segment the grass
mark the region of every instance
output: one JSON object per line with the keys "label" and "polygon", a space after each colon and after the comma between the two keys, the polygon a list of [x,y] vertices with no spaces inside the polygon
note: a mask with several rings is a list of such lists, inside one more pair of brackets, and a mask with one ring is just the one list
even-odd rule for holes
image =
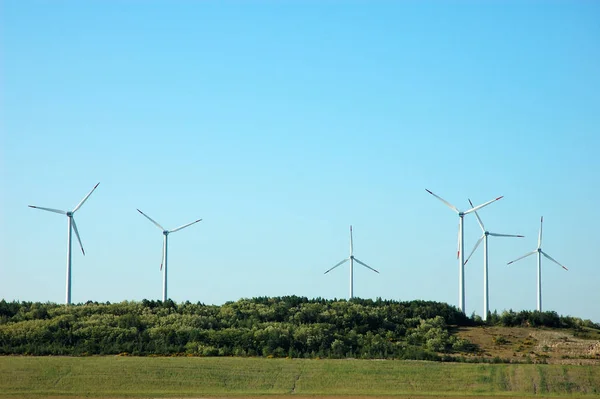
{"label": "grass", "polygon": [[0,398],[31,397],[174,397],[225,396],[234,397],[268,395],[273,396],[385,396],[412,397],[419,396],[522,397],[538,395],[551,396],[600,396],[600,367],[571,365],[510,364],[469,364],[408,361],[268,359],[249,358],[123,357],[0,357]]}
{"label": "grass", "polygon": [[588,327],[584,327],[580,330],[582,331],[576,331],[574,336],[584,339],[591,339],[600,340],[600,330]]}

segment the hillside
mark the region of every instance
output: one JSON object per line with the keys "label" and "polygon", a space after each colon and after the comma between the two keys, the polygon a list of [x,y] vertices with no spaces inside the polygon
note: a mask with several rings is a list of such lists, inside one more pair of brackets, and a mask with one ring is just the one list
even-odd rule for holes
{"label": "hillside", "polygon": [[477,346],[477,350],[466,357],[490,359],[496,358],[507,359],[517,362],[542,362],[551,364],[592,365],[600,365],[600,330],[585,328],[579,330],[521,327],[480,326],[482,327],[465,327],[457,328],[453,333]]}
{"label": "hillside", "polygon": [[0,301],[0,355],[104,355],[119,354],[172,356],[251,356],[305,358],[413,359],[418,360],[540,363],[560,361],[564,363],[596,362],[600,326],[577,318],[560,316],[553,312],[505,312],[500,315],[493,313],[486,325],[477,317],[469,318],[448,304],[428,301],[341,300],[309,299],[292,296],[288,297],[243,299],[218,306],[201,304],[148,301],[114,303],[89,303],[69,306],[47,303],[23,303]]}

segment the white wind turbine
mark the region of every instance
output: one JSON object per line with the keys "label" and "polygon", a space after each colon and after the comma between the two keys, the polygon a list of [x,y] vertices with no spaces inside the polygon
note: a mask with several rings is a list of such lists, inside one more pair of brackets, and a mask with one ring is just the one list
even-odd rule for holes
{"label": "white wind turbine", "polygon": [[147,215],[142,212],[141,210],[137,209],[139,213],[140,213],[149,220],[160,229],[161,229],[164,237],[163,240],[163,252],[161,264],[160,268],[163,272],[163,289],[162,300],[164,303],[167,299],[167,264],[168,242],[168,235],[183,229],[203,220],[201,219],[197,220],[179,227],[172,230],[167,230]]}
{"label": "white wind turbine", "polygon": [[353,243],[352,230],[352,226],[350,226],[350,256],[344,259],[331,268],[327,270],[324,274],[326,274],[332,270],[340,266],[346,262],[350,260],[350,276],[349,295],[349,299],[353,299],[353,275],[354,261],[367,268],[379,274],[379,271],[369,266],[355,257],[354,258],[353,251]]}
{"label": "white wind turbine", "polygon": [[543,215],[540,222],[540,227],[538,239],[538,245],[537,249],[522,256],[506,264],[509,265],[529,256],[537,253],[537,311],[542,312],[542,303],[541,280],[541,255],[545,256],[546,258],[560,266],[564,269],[568,271],[568,269],[547,254],[541,249],[542,241],[542,235]]}
{"label": "white wind turbine", "polygon": [[[484,234],[479,238],[474,247],[472,251],[465,261],[465,265],[483,240],[484,245],[483,249],[484,253],[484,307],[483,320],[487,322],[487,316],[489,312],[488,270],[488,236],[501,237],[525,237],[522,235],[512,235],[504,234],[492,233],[486,230],[483,223],[481,219],[476,211],[474,211],[478,222]],[[470,199],[469,200],[471,207],[474,207]]]}
{"label": "white wind turbine", "polygon": [[464,240],[463,219],[465,215],[480,209],[504,197],[502,196],[494,199],[465,211],[461,211],[456,207],[427,189],[426,191],[441,201],[451,209],[457,213],[459,217],[458,240],[458,248],[457,257],[459,260],[459,310],[464,313],[465,309],[465,299],[464,276]]}
{"label": "white wind turbine", "polygon": [[97,183],[93,188],[79,203],[72,211],[66,211],[29,205],[29,207],[65,215],[68,217],[67,247],[67,260],[66,283],[66,297],[65,302],[68,306],[71,302],[71,267],[72,263],[71,259],[72,239],[71,233],[73,229],[80,245],[83,255],[85,254],[74,218],[74,213],[81,208],[84,203],[90,196],[100,183]]}

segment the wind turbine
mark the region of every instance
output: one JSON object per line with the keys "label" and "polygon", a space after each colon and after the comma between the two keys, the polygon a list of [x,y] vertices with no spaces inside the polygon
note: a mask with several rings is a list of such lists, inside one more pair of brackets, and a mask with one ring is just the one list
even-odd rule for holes
{"label": "wind turbine", "polygon": [[480,209],[504,197],[502,196],[494,199],[465,211],[461,211],[456,207],[427,189],[426,191],[441,201],[447,206],[458,214],[459,218],[458,239],[458,246],[457,257],[459,260],[459,310],[464,313],[465,309],[465,299],[464,276],[464,239],[463,220],[465,215]]}
{"label": "wind turbine", "polygon": [[163,289],[162,300],[164,303],[167,299],[167,264],[168,242],[168,235],[183,229],[203,220],[201,219],[197,220],[179,227],[172,230],[168,230],[164,228],[158,223],[138,209],[139,214],[140,213],[149,220],[160,229],[161,229],[164,237],[163,240],[163,252],[161,264],[160,268],[163,272]]}
{"label": "wind turbine", "polygon": [[349,295],[349,299],[353,299],[353,275],[354,261],[367,268],[379,274],[379,271],[369,266],[355,257],[354,258],[353,251],[353,243],[352,230],[352,226],[350,226],[350,256],[344,259],[331,268],[327,270],[324,274],[326,274],[336,268],[348,261],[350,261],[350,276]]}
{"label": "wind turbine", "polygon": [[542,304],[541,281],[541,255],[545,256],[546,258],[560,266],[564,269],[568,271],[568,269],[544,252],[541,247],[542,241],[542,237],[543,215],[540,221],[540,227],[538,239],[538,245],[537,249],[522,256],[506,264],[509,265],[529,256],[537,253],[537,311],[542,312]]}
{"label": "wind turbine", "polygon": [[[483,240],[484,246],[484,306],[483,320],[487,322],[487,316],[489,312],[488,269],[488,236],[501,237],[525,237],[522,235],[512,235],[504,234],[492,233],[486,230],[482,221],[476,211],[474,211],[475,215],[480,226],[484,234],[479,238],[474,247],[472,251],[465,261],[465,265]],[[472,208],[475,207],[469,198],[469,202]]]}
{"label": "wind turbine", "polygon": [[56,213],[66,215],[68,219],[67,246],[67,260],[66,283],[66,297],[65,302],[68,306],[71,302],[71,267],[72,263],[71,258],[72,240],[71,231],[74,230],[76,236],[83,254],[85,254],[74,218],[74,213],[81,208],[81,207],[90,196],[100,183],[98,182],[93,188],[79,203],[72,211],[66,211],[29,205],[29,207]]}

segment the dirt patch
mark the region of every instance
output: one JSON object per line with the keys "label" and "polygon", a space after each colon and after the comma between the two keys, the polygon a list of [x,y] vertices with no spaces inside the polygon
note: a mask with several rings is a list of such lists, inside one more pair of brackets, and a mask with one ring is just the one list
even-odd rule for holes
{"label": "dirt patch", "polygon": [[469,340],[478,347],[478,351],[470,357],[497,358],[518,362],[525,362],[559,364],[590,365],[600,365],[600,340],[576,338],[571,330],[556,330],[540,328],[518,327],[465,327],[455,330],[459,337]]}

